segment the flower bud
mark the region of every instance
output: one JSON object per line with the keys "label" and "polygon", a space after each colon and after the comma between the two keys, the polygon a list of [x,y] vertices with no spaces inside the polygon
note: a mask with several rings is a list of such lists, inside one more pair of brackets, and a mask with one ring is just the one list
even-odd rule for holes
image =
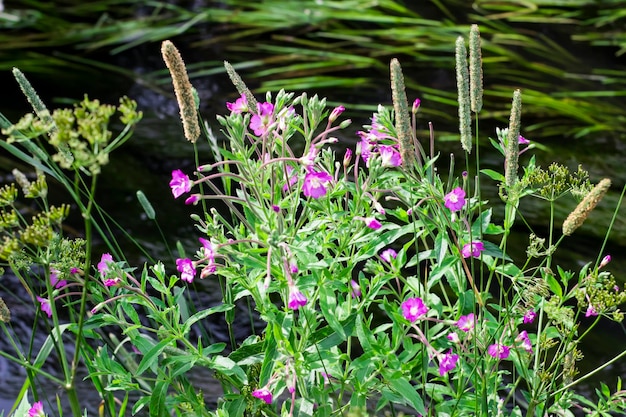
{"label": "flower bud", "polygon": [[416,114],[420,106],[421,102],[422,101],[418,98],[416,98],[413,103],[412,108],[412,113],[415,114]]}
{"label": "flower bud", "polygon": [[329,121],[332,123],[333,122],[335,122],[339,115],[340,115],[345,111],[345,107],[340,105],[340,106],[334,108],[329,117]]}

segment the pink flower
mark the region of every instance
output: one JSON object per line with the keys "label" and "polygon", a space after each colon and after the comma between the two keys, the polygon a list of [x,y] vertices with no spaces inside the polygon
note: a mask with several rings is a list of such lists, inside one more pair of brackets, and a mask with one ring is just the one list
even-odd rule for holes
{"label": "pink flower", "polygon": [[331,123],[335,121],[338,117],[340,115],[345,111],[345,107],[340,105],[340,106],[334,108],[329,117],[329,120]]}
{"label": "pink flower", "polygon": [[475,317],[474,313],[469,313],[471,314],[465,315],[460,317],[456,324],[457,327],[464,332],[468,332],[472,330],[474,328],[475,324]]}
{"label": "pink flower", "polygon": [[318,150],[316,147],[312,146],[307,153],[300,158],[299,157],[299,161],[303,166],[308,167],[313,166],[318,155]]}
{"label": "pink flower", "polygon": [[460,187],[456,187],[458,188],[453,189],[450,193],[446,194],[444,198],[445,202],[444,205],[453,212],[461,210],[465,204],[465,191]]}
{"label": "pink flower", "polygon": [[452,354],[452,349],[446,354],[444,354],[440,361],[439,372],[440,376],[442,376],[449,371],[455,368],[457,362],[460,357],[456,354]]}
{"label": "pink flower", "polygon": [[507,359],[510,353],[510,347],[497,343],[493,344],[488,347],[488,354],[493,357],[499,359]]}
{"label": "pink flower", "polygon": [[357,143],[356,150],[357,154],[360,155],[363,160],[366,164],[366,166],[369,166],[369,158],[371,157],[371,153],[373,148],[373,146],[369,139],[366,138],[364,132],[356,132],[362,134],[360,142]]}
{"label": "pink flower", "polygon": [[64,280],[60,280],[58,279],[58,275],[59,271],[51,267],[50,272],[50,282],[52,287],[56,289],[60,289],[66,286],[68,281]]}
{"label": "pink flower", "polygon": [[257,108],[258,114],[253,115],[250,120],[250,128],[254,131],[254,135],[261,136],[266,133],[269,127],[272,122],[272,117],[274,109],[273,103],[265,102],[263,103],[257,103]]}
{"label": "pink flower", "polygon": [[177,198],[183,194],[189,192],[191,188],[191,182],[188,176],[179,169],[172,171],[172,179],[169,184],[174,198]]}
{"label": "pink flower", "polygon": [[380,257],[386,262],[391,263],[391,258],[395,259],[397,257],[397,253],[394,249],[388,248],[380,253]]}
{"label": "pink flower", "polygon": [[397,167],[402,165],[402,160],[401,155],[393,146],[385,145],[380,145],[378,148],[381,158],[381,166],[386,167]]}
{"label": "pink flower", "polygon": [[203,245],[202,251],[203,255],[203,261],[207,261],[207,265],[202,269],[200,276],[201,280],[205,278],[209,275],[215,272],[217,265],[215,262],[215,255],[217,251],[218,245],[215,244],[208,240],[203,238],[199,238],[200,243]]}
{"label": "pink flower", "polygon": [[109,287],[117,285],[121,280],[118,276],[115,276],[116,271],[110,266],[115,264],[112,257],[109,253],[102,254],[100,262],[97,264],[97,268],[100,274],[105,286]]}
{"label": "pink flower", "polygon": [[453,343],[459,343],[460,341],[460,339],[457,333],[455,332],[451,332],[446,336],[448,340],[449,340]]}
{"label": "pink flower", "polygon": [[515,340],[517,341],[515,342],[520,342],[523,349],[524,349],[529,353],[533,353],[532,344],[529,338],[527,331],[524,330],[519,334]]}
{"label": "pink flower", "polygon": [[121,280],[119,277],[115,277],[113,278],[108,278],[104,280],[104,285],[107,287],[115,286],[121,282]]}
{"label": "pink flower", "polygon": [[477,258],[479,257],[481,252],[485,250],[484,245],[482,242],[478,241],[472,241],[471,243],[467,244],[464,245],[461,251],[462,256],[465,258],[471,257],[475,257]]}
{"label": "pink flower", "polygon": [[263,388],[257,389],[252,392],[253,396],[262,400],[267,404],[271,404],[273,398],[271,392],[265,387]]}
{"label": "pink flower", "polygon": [[210,241],[204,238],[200,238],[198,239],[201,244],[202,244],[203,248],[202,247],[203,256],[207,257],[208,258],[214,259],[215,254],[217,249],[217,245],[216,245]]}
{"label": "pink flower", "polygon": [[530,142],[529,140],[525,138],[521,135],[519,135],[518,142],[520,145],[529,144]]}
{"label": "pink flower", "polygon": [[599,315],[598,314],[597,310],[593,307],[591,303],[590,303],[586,311],[585,316],[586,317],[595,316]]}
{"label": "pink flower", "polygon": [[240,98],[239,98],[233,103],[228,102],[226,103],[227,109],[231,111],[231,113],[238,114],[249,111],[248,110],[248,106],[247,99],[245,95],[246,94],[241,94]]}
{"label": "pink flower", "polygon": [[300,292],[298,288],[294,285],[289,285],[289,294],[288,307],[293,310],[296,310],[303,306],[307,304],[307,299],[302,292]]}
{"label": "pink flower", "polygon": [[325,172],[309,171],[305,176],[302,188],[303,192],[306,197],[310,197],[316,199],[326,195],[328,183],[333,179],[331,175]]}
{"label": "pink flower", "polygon": [[109,253],[105,253],[101,255],[101,259],[99,263],[97,264],[97,268],[103,278],[105,278],[110,269],[109,264],[113,262],[113,257]]}
{"label": "pink flower", "polygon": [[370,217],[364,218],[356,216],[355,219],[364,221],[367,227],[371,229],[376,230],[381,229],[382,225],[376,218],[372,217]]}
{"label": "pink flower", "polygon": [[536,313],[531,309],[526,312],[523,317],[523,323],[525,324],[529,324],[533,323],[533,322],[536,317]]}
{"label": "pink flower", "polygon": [[28,417],[44,417],[45,415],[43,410],[43,406],[41,401],[36,401],[31,407],[28,411]]}
{"label": "pink flower", "polygon": [[40,306],[42,311],[46,313],[49,318],[52,316],[52,312],[50,302],[47,298],[43,298],[39,296],[37,296],[36,298],[38,302],[39,300]]}
{"label": "pink flower", "polygon": [[200,196],[198,194],[194,194],[190,196],[184,201],[185,206],[186,205],[190,205],[194,204],[199,200]]}
{"label": "pink flower", "polygon": [[428,311],[428,307],[425,306],[421,298],[414,297],[408,299],[401,304],[401,308],[403,313],[404,318],[411,322],[415,321],[422,316]]}
{"label": "pink flower", "polygon": [[352,298],[357,298],[361,296],[362,294],[359,284],[354,280],[351,280],[350,285],[351,283],[351,289],[352,287],[351,294]]}
{"label": "pink flower", "polygon": [[177,269],[181,274],[181,278],[182,280],[190,283],[193,282],[195,276],[196,270],[194,263],[188,258],[180,258],[176,260]]}

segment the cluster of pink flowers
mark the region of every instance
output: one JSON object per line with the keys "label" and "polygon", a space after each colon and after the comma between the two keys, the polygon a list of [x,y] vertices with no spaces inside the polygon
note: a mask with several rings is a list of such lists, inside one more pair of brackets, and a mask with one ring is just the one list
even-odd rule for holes
{"label": "cluster of pink flowers", "polygon": [[[490,356],[499,360],[507,359],[510,355],[511,349],[516,346],[531,354],[533,353],[532,343],[527,331],[523,329],[515,339],[515,345],[511,346],[498,342],[488,345],[486,353]],[[446,353],[438,352],[430,345],[421,331],[417,327],[418,339],[422,341],[426,345],[429,350],[434,351],[433,356],[437,357],[439,361],[439,374],[442,376],[451,370],[454,369],[459,359],[458,355],[453,353],[452,348]],[[424,318],[429,309],[424,303],[421,298],[414,297],[408,299],[401,304],[402,315],[407,320],[412,323]],[[455,327],[466,334],[472,332],[476,326],[476,317],[474,313],[461,316],[455,323]],[[450,332],[446,338],[456,345],[462,341],[457,332]],[[524,314],[523,323],[531,323],[535,316],[534,311],[530,310]]]}
{"label": "cluster of pink flowers", "polygon": [[197,267],[202,264],[204,265],[199,277],[203,279],[215,272],[217,266],[215,258],[218,247],[219,246],[204,238],[199,238],[199,242],[203,245],[200,251],[200,259],[194,262],[189,258],[178,258],[176,261],[177,270],[181,273],[181,280],[189,283],[193,282],[197,272]]}
{"label": "cluster of pink flowers", "polygon": [[[65,280],[59,278],[60,271],[53,267],[50,269],[50,273],[49,277],[50,285],[53,291],[58,290],[65,288],[69,283]],[[36,296],[36,300],[39,302],[41,310],[46,314],[49,318],[52,317],[52,304],[51,298]],[[78,268],[72,267],[69,274],[78,274],[81,272]]]}
{"label": "cluster of pink flowers", "polygon": [[[397,167],[402,165],[402,158],[399,149],[399,144],[398,139],[390,135],[383,126],[378,123],[376,119],[376,115],[374,115],[370,129],[366,132],[360,131],[357,133],[361,139],[357,146],[357,150],[364,162],[369,167],[370,158],[376,154],[380,155],[382,167]],[[391,141],[391,146],[380,141]]]}
{"label": "cluster of pink flowers", "polygon": [[116,267],[116,263],[113,261],[112,255],[108,253],[102,254],[100,262],[97,264],[97,268],[103,281],[105,286],[109,287],[117,285],[121,282],[121,278]]}

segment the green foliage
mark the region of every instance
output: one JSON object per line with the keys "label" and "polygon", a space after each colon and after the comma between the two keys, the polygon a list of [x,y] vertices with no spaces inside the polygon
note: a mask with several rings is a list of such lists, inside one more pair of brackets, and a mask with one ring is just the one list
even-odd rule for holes
{"label": "green foliage", "polygon": [[[13,155],[64,184],[85,219],[85,239],[67,238],[60,224],[68,209],[49,206],[43,173],[33,183],[16,172],[14,176],[24,195],[40,202],[40,213],[27,223],[17,205],[17,185],[6,185],[0,192],[7,264],[19,277],[38,309],[34,330],[49,318],[52,330],[35,358],[24,354],[2,319],[0,324],[16,353],[2,355],[28,368],[29,385],[37,395],[43,388],[39,376],[66,388],[74,416],[82,414],[75,388],[77,363],[84,361],[93,387],[101,396],[104,416],[122,415],[130,404],[133,414],[146,409],[150,416],[183,415],[331,416],[379,413],[435,415],[557,415],[576,407],[602,414],[623,410],[621,381],[614,394],[603,384],[596,402],[581,398],[574,390],[589,374],[578,376],[577,362],[583,359],[578,343],[604,318],[621,321],[626,292],[615,287],[615,277],[606,269],[609,259],[587,264],[577,273],[553,264],[565,234],[559,237],[555,207],[563,193],[595,195],[593,205],[585,204],[586,214],[601,201],[581,168],[574,172],[555,164],[543,169],[531,158],[518,180],[518,156],[534,147],[519,141],[520,92],[516,90],[510,128],[499,130],[492,145],[504,155],[505,172],[486,170],[466,158],[463,176],[442,176],[440,155],[417,139],[415,120],[408,112],[399,65],[393,63],[396,110],[380,105],[353,151],[339,158],[329,146],[351,121],[340,119],[344,108],[329,108],[325,98],[279,91],[250,109],[250,91],[230,68],[241,95],[229,114],[216,117],[227,139],[217,162],[202,164],[200,154],[192,178],[180,170],[173,171],[170,186],[175,197],[202,208],[202,215],[194,215],[193,246],[178,243],[176,264],[149,260],[139,269],[128,264],[94,198],[101,159],[129,137],[130,128],[139,118],[134,103],[124,98],[118,109],[128,127],[113,140],[107,125],[116,108],[86,99],[72,110],[54,110],[55,130],[33,117],[5,130],[12,142],[1,145]],[[526,255],[517,259],[509,253],[511,229],[523,226],[524,198],[539,197],[551,210],[544,230],[527,230],[531,237]],[[199,278],[215,280],[223,302],[197,309],[187,287]],[[207,395],[191,381],[191,372],[211,371],[223,391],[214,408],[207,405]],[[500,184],[504,215],[497,217],[473,173],[482,173]],[[229,330],[228,342],[216,342],[208,330],[211,318],[223,319]],[[53,350],[59,355],[63,378],[53,377],[42,368],[44,360]],[[96,264],[92,227],[109,247]],[[236,340],[233,327],[250,319],[251,335]],[[47,154],[48,144],[59,150],[65,146],[73,161]],[[153,221],[157,212],[140,192],[139,202]],[[215,198],[226,204],[229,213],[219,213],[208,205]],[[74,340],[74,354],[65,352],[63,338]],[[459,96],[465,97],[469,84],[460,82]],[[32,271],[35,265],[43,266],[43,278]],[[403,161],[400,144],[404,151],[416,154]],[[25,392],[15,402],[25,404]],[[623,351],[607,364],[626,356]],[[38,138],[49,133],[50,142]]]}

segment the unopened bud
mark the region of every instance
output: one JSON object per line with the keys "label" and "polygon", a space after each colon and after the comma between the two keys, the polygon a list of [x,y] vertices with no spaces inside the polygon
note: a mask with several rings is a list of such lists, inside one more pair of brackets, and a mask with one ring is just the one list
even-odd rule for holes
{"label": "unopened bud", "polygon": [[611,257],[610,255],[606,255],[602,260],[599,266],[599,268],[603,268],[604,267],[611,261]]}
{"label": "unopened bud", "polygon": [[344,155],[343,162],[344,167],[348,167],[351,161],[352,155],[352,151],[351,149],[347,148]]}
{"label": "unopened bud", "polygon": [[412,113],[415,114],[416,114],[420,106],[421,102],[422,101],[418,98],[416,98],[413,103],[412,108]]}
{"label": "unopened bud", "polygon": [[333,122],[345,111],[345,107],[340,105],[340,106],[334,108],[329,117],[329,121],[332,123]]}

